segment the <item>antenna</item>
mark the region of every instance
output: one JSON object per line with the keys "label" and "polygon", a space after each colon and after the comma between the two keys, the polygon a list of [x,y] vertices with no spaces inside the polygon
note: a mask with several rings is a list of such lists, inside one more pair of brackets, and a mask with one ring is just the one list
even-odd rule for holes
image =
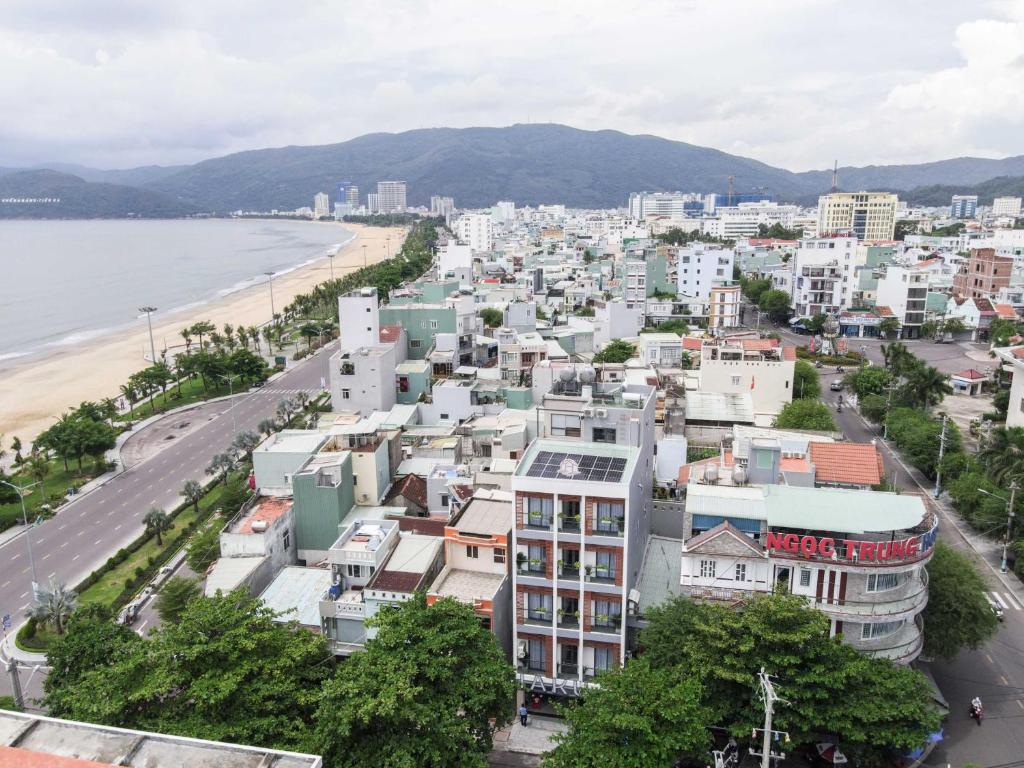
{"label": "antenna", "polygon": [[830,193],[834,193],[838,192],[838,161],[835,159],[834,164]]}

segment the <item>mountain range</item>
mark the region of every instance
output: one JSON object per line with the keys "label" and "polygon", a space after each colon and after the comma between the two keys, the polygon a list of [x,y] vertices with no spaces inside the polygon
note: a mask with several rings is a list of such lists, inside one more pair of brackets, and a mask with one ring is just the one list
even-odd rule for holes
{"label": "mountain range", "polygon": [[[359,185],[363,201],[379,180],[398,179],[408,182],[408,205],[428,205],[431,194],[453,196],[458,207],[483,207],[505,199],[524,205],[561,202],[574,207],[610,208],[625,205],[630,192],[675,190],[725,193],[731,175],[735,192],[763,192],[782,202],[812,203],[831,186],[832,170],[793,172],[718,150],[647,135],[630,135],[611,130],[587,131],[556,124],[527,124],[499,128],[423,129],[394,134],[376,133],[330,145],[287,147],[240,152],[186,166],[150,166],[121,170],[102,170],[66,164],[46,164],[30,169],[0,168],[0,197],[40,197],[48,189],[74,205],[11,206],[0,203],[0,217],[65,217],[170,216],[250,210],[290,209],[311,205],[315,192],[333,193],[338,181],[347,180]],[[997,160],[965,157],[919,164],[839,168],[839,188],[899,191],[910,202],[935,205],[947,204],[952,193],[978,193],[984,205],[995,195],[1024,191],[1024,155]]]}

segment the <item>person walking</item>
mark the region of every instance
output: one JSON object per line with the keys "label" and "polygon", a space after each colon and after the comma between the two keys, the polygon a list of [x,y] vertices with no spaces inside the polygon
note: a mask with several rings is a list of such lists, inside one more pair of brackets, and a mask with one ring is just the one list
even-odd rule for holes
{"label": "person walking", "polygon": [[519,708],[519,713],[520,721],[522,726],[527,726],[528,714],[528,710],[524,702]]}

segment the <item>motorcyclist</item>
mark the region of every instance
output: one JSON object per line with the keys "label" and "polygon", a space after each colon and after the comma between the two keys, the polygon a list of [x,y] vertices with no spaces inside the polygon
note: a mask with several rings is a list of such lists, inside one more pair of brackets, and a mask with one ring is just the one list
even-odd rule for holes
{"label": "motorcyclist", "polygon": [[976,719],[977,723],[980,725],[983,712],[982,702],[980,697],[975,697],[971,703],[971,716]]}

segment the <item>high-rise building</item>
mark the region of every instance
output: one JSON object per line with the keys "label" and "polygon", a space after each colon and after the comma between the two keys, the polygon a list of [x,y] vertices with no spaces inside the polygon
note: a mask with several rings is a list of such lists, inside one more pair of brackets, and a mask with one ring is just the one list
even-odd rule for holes
{"label": "high-rise building", "polygon": [[456,221],[455,226],[456,235],[462,243],[470,245],[473,251],[490,251],[493,244],[492,222],[489,214],[464,214]]}
{"label": "high-rise building", "polygon": [[336,203],[342,203],[350,205],[354,208],[358,208],[359,204],[359,190],[358,186],[349,181],[341,181],[337,183]]}
{"label": "high-rise building", "polygon": [[368,193],[367,198],[367,210],[370,215],[383,212],[380,206],[379,197],[379,193]]}
{"label": "high-rise building", "polygon": [[992,215],[999,217],[1020,217],[1022,208],[1022,197],[997,197],[993,200],[992,209]]}
{"label": "high-rise building", "polygon": [[315,219],[319,219],[330,215],[330,208],[329,197],[327,193],[322,192],[315,194],[313,209]]}
{"label": "high-rise building", "polygon": [[686,203],[694,203],[699,205],[694,209],[703,212],[703,203],[700,195],[690,193],[672,192],[642,192],[631,194],[628,203],[629,214],[631,218],[640,221],[650,217],[664,217],[680,221],[689,215]]}
{"label": "high-rise building", "polygon": [[377,184],[377,202],[380,213],[385,213],[404,212],[406,209],[406,181],[379,181]]}
{"label": "high-rise building", "polygon": [[852,193],[833,193],[819,197],[817,237],[841,234],[851,234],[859,240],[879,241],[880,240],[893,240],[898,199],[896,193],[862,192]]}
{"label": "high-rise building", "polygon": [[435,196],[430,197],[430,210],[432,216],[447,217],[453,213],[455,208],[453,197]]}
{"label": "high-rise building", "polygon": [[953,195],[951,199],[951,217],[957,219],[973,218],[975,216],[978,200],[978,195]]}
{"label": "high-rise building", "polygon": [[695,243],[688,247],[679,247],[676,252],[677,274],[677,287],[678,293],[706,302],[710,299],[712,287],[732,280],[735,252],[731,249]]}

